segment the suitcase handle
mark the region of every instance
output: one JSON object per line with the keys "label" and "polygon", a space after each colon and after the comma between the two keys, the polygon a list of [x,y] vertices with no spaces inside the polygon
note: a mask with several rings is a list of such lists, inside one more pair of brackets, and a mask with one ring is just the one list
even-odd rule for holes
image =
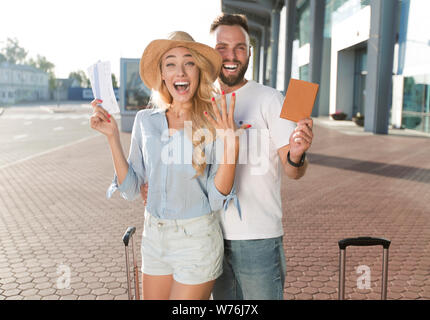
{"label": "suitcase handle", "polygon": [[338,241],[339,247],[342,250],[346,249],[346,247],[351,246],[371,246],[382,245],[384,249],[388,249],[392,241],[381,238],[365,237],[360,237],[356,238],[348,238]]}
{"label": "suitcase handle", "polygon": [[131,290],[131,283],[129,263],[129,254],[128,249],[129,241],[131,240],[132,253],[133,257],[133,270],[134,278],[133,276],[135,286],[134,290],[135,294],[135,299],[140,301],[139,284],[139,273],[136,260],[134,245],[133,236],[136,230],[136,227],[128,227],[126,231],[123,236],[123,241],[125,245],[126,268],[127,279],[128,289],[128,296],[131,301],[133,297]]}
{"label": "suitcase handle", "polygon": [[122,239],[126,247],[127,246],[128,246],[129,241],[131,237],[132,237],[136,230],[136,228],[134,227],[129,227],[126,231],[124,235],[123,234],[123,239]]}

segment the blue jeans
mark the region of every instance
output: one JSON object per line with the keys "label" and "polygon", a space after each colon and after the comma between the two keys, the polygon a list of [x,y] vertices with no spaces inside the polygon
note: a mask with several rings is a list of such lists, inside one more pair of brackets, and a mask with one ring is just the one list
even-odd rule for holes
{"label": "blue jeans", "polygon": [[286,270],[286,265],[284,252],[283,248],[282,237],[277,238],[250,240],[224,240],[224,249],[223,274],[216,280],[213,291],[213,300],[283,300],[283,292]]}

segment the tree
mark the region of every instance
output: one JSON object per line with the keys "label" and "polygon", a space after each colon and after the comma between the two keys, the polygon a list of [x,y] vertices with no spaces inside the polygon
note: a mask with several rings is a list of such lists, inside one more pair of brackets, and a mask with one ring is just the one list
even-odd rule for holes
{"label": "tree", "polygon": [[28,52],[24,48],[20,47],[17,39],[7,38],[7,43],[5,48],[0,50],[4,53],[0,53],[0,63],[6,61],[12,64],[24,64],[29,65],[48,73],[49,77],[49,87],[51,91],[57,87],[54,71],[55,66],[52,62],[48,61],[46,57],[38,55],[35,61],[32,57],[27,61],[25,60],[27,56]]}
{"label": "tree", "polygon": [[51,91],[57,88],[57,84],[56,79],[54,72],[50,71],[52,72],[49,72],[49,88]]}
{"label": "tree", "polygon": [[12,64],[17,64],[24,63],[26,57],[28,53],[24,48],[20,47],[17,39],[16,38],[12,39],[11,38],[7,38],[7,42],[6,47],[2,49],[3,54],[5,57],[7,62],[11,63]]}
{"label": "tree", "polygon": [[26,64],[34,67],[47,73],[48,73],[49,77],[49,88],[52,90],[56,89],[57,85],[55,76],[54,71],[55,65],[51,62],[47,60],[47,58],[38,54],[36,60],[35,60],[31,58],[26,62]]}
{"label": "tree", "polygon": [[48,73],[53,72],[55,65],[51,62],[46,59],[47,58],[38,54],[36,60],[30,58],[27,64]]}
{"label": "tree", "polygon": [[112,84],[113,88],[118,88],[117,80],[115,74],[112,73],[111,75],[112,79]]}
{"label": "tree", "polygon": [[88,78],[87,77],[85,72],[81,70],[76,71],[72,72],[71,72],[68,77],[69,79],[73,79],[76,80],[80,87],[86,88],[90,87],[90,82]]}

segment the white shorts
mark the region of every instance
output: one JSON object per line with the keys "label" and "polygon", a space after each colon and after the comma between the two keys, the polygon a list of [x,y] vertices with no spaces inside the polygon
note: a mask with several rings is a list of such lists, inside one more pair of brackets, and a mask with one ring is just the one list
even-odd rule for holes
{"label": "white shorts", "polygon": [[178,282],[185,284],[195,285],[214,280],[222,274],[222,263],[224,250],[222,230],[221,230],[218,212],[208,214],[197,218],[172,220],[168,219],[159,219],[154,217],[145,210],[144,230],[142,236],[142,244],[141,248],[142,258],[142,272],[149,275],[168,275],[173,274],[173,278]]}

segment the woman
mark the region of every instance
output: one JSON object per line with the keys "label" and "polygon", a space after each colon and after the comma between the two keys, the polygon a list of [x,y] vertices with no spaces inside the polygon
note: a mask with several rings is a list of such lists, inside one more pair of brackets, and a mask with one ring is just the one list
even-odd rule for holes
{"label": "woman", "polygon": [[[107,136],[113,159],[115,170],[114,180],[107,193],[108,198],[117,188],[125,199],[134,199],[140,195],[140,186],[147,182],[149,186],[142,243],[142,259],[143,287],[145,299],[208,299],[215,280],[222,272],[223,238],[216,212],[236,196],[233,187],[236,163],[238,158],[239,142],[233,117],[235,98],[231,103],[228,113],[224,94],[221,97],[221,113],[213,97],[215,91],[213,85],[221,68],[222,58],[213,48],[196,42],[186,32],[174,32],[165,40],[154,40],[146,48],[140,62],[140,75],[146,86],[153,89],[151,100],[155,108],[142,110],[137,113],[134,123],[128,160],[124,157],[116,121],[99,105],[100,99],[92,102],[95,111],[91,119],[91,127]],[[222,161],[218,166],[215,161],[218,142],[222,145]],[[249,128],[245,123],[240,129]]]}

